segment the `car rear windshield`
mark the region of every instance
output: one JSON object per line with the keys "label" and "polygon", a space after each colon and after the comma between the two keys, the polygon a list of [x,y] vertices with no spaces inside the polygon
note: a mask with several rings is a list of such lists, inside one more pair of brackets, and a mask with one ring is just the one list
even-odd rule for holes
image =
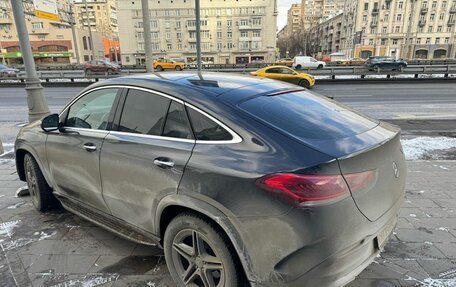
{"label": "car rear windshield", "polygon": [[238,107],[271,126],[299,139],[319,139],[323,140],[343,138],[362,133],[371,129],[377,126],[378,122],[363,116],[342,105],[319,96],[316,96],[304,91],[300,91],[270,96],[259,96],[242,103]]}

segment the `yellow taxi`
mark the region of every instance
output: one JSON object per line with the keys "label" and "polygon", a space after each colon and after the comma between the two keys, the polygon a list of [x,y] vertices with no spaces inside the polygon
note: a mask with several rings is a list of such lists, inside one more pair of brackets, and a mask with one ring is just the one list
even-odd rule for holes
{"label": "yellow taxi", "polygon": [[154,61],[153,65],[154,69],[158,71],[162,71],[166,69],[172,69],[178,71],[183,70],[185,66],[185,63],[172,60],[168,59],[158,59]]}
{"label": "yellow taxi", "polygon": [[308,74],[304,73],[299,73],[292,69],[286,66],[269,66],[250,73],[250,75],[255,76],[267,78],[274,79],[287,82],[294,84],[299,85],[306,88],[311,88],[315,83],[314,77]]}

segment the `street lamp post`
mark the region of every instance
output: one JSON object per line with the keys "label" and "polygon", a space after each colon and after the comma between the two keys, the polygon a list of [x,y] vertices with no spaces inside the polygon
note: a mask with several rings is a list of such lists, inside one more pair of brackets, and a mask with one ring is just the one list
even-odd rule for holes
{"label": "street lamp post", "polygon": [[86,16],[87,20],[88,27],[90,40],[89,43],[91,47],[92,56],[92,60],[96,58],[95,55],[95,50],[93,43],[94,43],[93,38],[92,32],[91,25],[89,17],[89,14],[87,0],[84,0]]}
{"label": "street lamp post", "polygon": [[148,0],[142,0],[142,11],[144,35],[144,39],[146,66],[146,70],[149,74],[154,72],[153,63],[153,59],[151,41],[151,37],[150,16],[149,5]]}
{"label": "street lamp post", "polygon": [[195,0],[195,4],[196,28],[196,43],[197,63],[197,71],[200,72],[201,70],[201,38],[200,27],[201,23],[200,10],[200,0]]}
{"label": "street lamp post", "polygon": [[24,62],[26,73],[26,79],[25,81],[26,85],[25,89],[27,93],[27,102],[29,110],[28,113],[29,122],[35,121],[50,113],[47,103],[43,93],[43,88],[36,72],[36,69],[28,33],[25,22],[25,17],[22,2],[23,1],[11,0],[12,9],[19,39],[22,56]]}
{"label": "street lamp post", "polygon": [[76,29],[75,27],[76,23],[76,19],[74,15],[73,7],[72,6],[74,5],[70,5],[70,9],[71,19],[70,18],[71,23],[70,23],[71,25],[73,41],[75,55],[76,57],[76,61],[79,66],[80,63],[80,59],[78,46],[77,39]]}

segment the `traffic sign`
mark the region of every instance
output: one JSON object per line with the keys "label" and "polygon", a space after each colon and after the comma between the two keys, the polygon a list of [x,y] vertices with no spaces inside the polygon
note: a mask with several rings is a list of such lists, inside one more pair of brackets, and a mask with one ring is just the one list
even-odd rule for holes
{"label": "traffic sign", "polygon": [[50,20],[59,21],[60,17],[58,13],[57,1],[55,0],[33,0],[33,2],[35,10],[35,16],[41,18]]}

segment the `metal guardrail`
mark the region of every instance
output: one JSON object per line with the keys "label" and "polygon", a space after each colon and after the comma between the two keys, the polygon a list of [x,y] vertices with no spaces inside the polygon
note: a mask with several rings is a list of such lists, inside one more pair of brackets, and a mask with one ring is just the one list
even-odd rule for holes
{"label": "metal guardrail", "polygon": [[[423,66],[409,66],[400,71],[383,70],[375,71],[370,71],[364,66],[350,66],[352,67],[340,66],[328,67],[321,69],[301,69],[300,72],[308,73],[314,76],[328,77],[330,79],[336,79],[337,77],[348,76],[358,76],[362,79],[367,76],[376,75],[384,75],[388,78],[398,75],[413,75],[417,78],[421,75],[432,75],[439,74],[448,77],[452,74],[456,74],[456,65],[425,65]],[[83,70],[42,70],[37,72],[39,78],[47,82],[53,82],[57,80],[66,80],[72,82],[84,79],[97,81],[100,79],[111,78],[128,75],[145,73],[146,69],[128,69],[126,70],[122,70],[121,74],[113,74],[115,75],[104,73],[86,75]],[[246,73],[257,70],[259,68],[249,67],[243,68],[214,68],[204,69],[204,71],[213,72],[223,72]],[[26,77],[25,72],[19,72],[16,78],[3,78],[2,80],[9,80],[24,81]],[[183,71],[196,71],[192,69],[188,69]]]}

